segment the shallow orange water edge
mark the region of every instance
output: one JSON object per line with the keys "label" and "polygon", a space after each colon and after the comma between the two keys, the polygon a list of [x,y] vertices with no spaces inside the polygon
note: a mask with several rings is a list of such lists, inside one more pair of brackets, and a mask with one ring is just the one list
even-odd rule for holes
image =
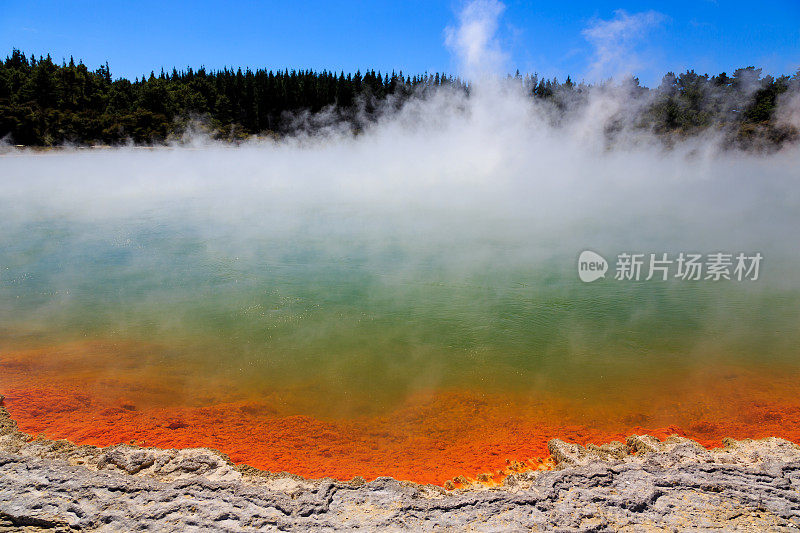
{"label": "shallow orange water edge", "polygon": [[690,437],[708,447],[719,446],[723,437],[748,438],[778,436],[800,443],[800,379],[786,371],[763,372],[745,368],[721,367],[694,369],[679,376],[657,377],[621,394],[567,398],[545,390],[527,393],[448,388],[417,391],[392,409],[359,417],[327,417],[287,413],[286,405],[301,404],[303,400],[264,394],[230,400],[198,389],[196,401],[188,401],[184,383],[169,375],[120,370],[75,363],[62,353],[49,357],[37,351],[4,352],[0,358],[0,393],[5,395],[5,406],[24,432],[100,446],[128,443],[166,448],[210,447],[228,454],[233,461],[270,471],[284,471],[312,478],[329,477],[346,480],[359,475],[368,480],[381,476],[439,485],[457,476],[472,478],[487,472],[499,481],[508,470],[508,465],[519,461],[534,467],[548,456],[547,443],[552,437],[582,444],[623,440],[630,434],[648,433],[661,438],[674,434]]}

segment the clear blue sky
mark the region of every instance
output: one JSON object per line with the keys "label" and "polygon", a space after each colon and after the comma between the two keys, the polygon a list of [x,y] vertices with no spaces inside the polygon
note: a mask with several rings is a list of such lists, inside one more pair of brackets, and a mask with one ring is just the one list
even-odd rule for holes
{"label": "clear blue sky", "polygon": [[[429,71],[457,71],[458,63],[444,44],[444,28],[457,24],[457,13],[463,3],[457,0],[365,1],[261,1],[215,2],[200,0],[173,2],[142,1],[86,2],[0,0],[0,52],[5,56],[15,47],[28,53],[51,54],[56,61],[73,56],[94,68],[108,60],[114,76],[132,77],[174,66],[301,68],[354,71],[358,69],[402,70],[408,74]],[[652,85],[666,72],[694,68],[700,72],[715,73],[749,65],[762,66],[767,73],[794,73],[800,66],[800,0],[684,0],[652,2],[609,1],[527,2],[508,0],[500,22],[499,41],[509,57],[507,68],[578,79],[589,77],[597,60],[596,49],[583,31],[615,17],[617,9],[632,15],[653,10],[653,23],[641,29],[641,38],[625,42],[624,56],[645,84]]]}

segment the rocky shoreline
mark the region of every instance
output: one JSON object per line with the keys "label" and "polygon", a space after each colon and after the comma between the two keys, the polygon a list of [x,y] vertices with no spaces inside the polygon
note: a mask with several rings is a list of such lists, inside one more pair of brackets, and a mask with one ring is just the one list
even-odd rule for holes
{"label": "rocky shoreline", "polygon": [[463,480],[464,487],[454,490],[382,478],[367,483],[357,477],[347,483],[329,479],[311,480],[285,473],[271,473],[232,464],[225,455],[210,449],[165,450],[124,445],[100,448],[38,438],[20,432],[4,407],[0,406],[0,531],[126,531],[145,530],[286,531],[331,531],[351,529],[391,531],[515,531],[519,530],[624,531],[689,529],[800,531],[800,446],[778,438],[736,441],[727,439],[723,448],[708,450],[688,439],[673,436],[663,441],[644,435],[630,436],[626,442],[583,447],[558,440],[549,442],[553,470],[533,470],[511,473],[499,487]]}

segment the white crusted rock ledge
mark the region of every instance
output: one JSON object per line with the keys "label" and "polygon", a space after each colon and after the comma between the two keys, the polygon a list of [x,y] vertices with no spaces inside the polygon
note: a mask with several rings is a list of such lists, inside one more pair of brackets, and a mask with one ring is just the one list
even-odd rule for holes
{"label": "white crusted rock ledge", "polygon": [[553,439],[549,446],[556,468],[551,471],[532,471],[510,475],[502,487],[488,488],[477,485],[469,489],[452,491],[385,478],[366,483],[357,479],[345,484],[328,479],[308,480],[288,474],[273,474],[231,464],[224,455],[209,449],[164,450],[123,445],[104,448],[77,446],[64,441],[28,440],[0,405],[0,531],[135,531],[139,530],[286,531],[380,530],[385,531],[539,531],[741,530],[800,531],[800,447],[781,439],[726,441],[724,448],[708,451],[691,440],[675,437],[662,441],[649,436],[631,436],[626,443],[583,447]]}

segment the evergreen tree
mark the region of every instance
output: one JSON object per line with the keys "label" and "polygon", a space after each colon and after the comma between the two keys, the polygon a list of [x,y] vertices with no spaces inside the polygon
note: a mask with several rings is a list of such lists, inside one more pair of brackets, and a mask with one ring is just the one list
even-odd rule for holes
{"label": "evergreen tree", "polygon": [[[322,71],[228,69],[208,71],[204,68],[154,72],[133,80],[113,79],[108,62],[93,71],[72,57],[55,64],[50,56],[35,58],[15,49],[0,64],[0,138],[20,145],[55,145],[66,142],[83,143],[160,143],[181,132],[189,119],[201,118],[223,139],[258,134],[282,135],[290,132],[299,113],[327,110],[326,116],[350,124],[355,133],[384,114],[396,111],[410,98],[423,98],[438,87],[453,86],[469,95],[469,86],[458,78],[439,73],[407,76],[400,72],[383,73],[370,69],[350,73]],[[692,134],[713,126],[731,133],[733,143],[743,146],[777,145],[799,137],[796,129],[776,122],[775,110],[787,91],[800,92],[800,71],[792,77],[762,77],[762,70],[751,66],[711,77],[690,70],[678,76],[669,72],[655,90],[646,89],[634,78],[626,82],[632,99],[643,98],[646,105],[631,104],[631,113],[637,113],[635,124],[667,137]],[[520,84],[527,94],[563,112],[585,101],[586,84],[575,84],[569,75],[563,83],[517,72],[508,79]]]}

